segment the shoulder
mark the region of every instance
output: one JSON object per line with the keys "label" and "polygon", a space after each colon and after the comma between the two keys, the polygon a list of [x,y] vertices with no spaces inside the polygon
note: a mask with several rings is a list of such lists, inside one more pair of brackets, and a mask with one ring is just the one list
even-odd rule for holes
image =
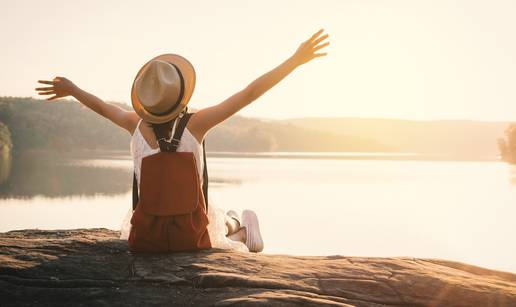
{"label": "shoulder", "polygon": [[133,135],[141,119],[137,113],[133,111],[128,111],[127,114],[127,127],[125,127],[131,135]]}
{"label": "shoulder", "polygon": [[205,133],[202,128],[202,124],[201,119],[198,115],[197,112],[192,112],[192,114],[187,124],[187,127],[189,131],[199,143],[202,143],[204,139],[205,135]]}

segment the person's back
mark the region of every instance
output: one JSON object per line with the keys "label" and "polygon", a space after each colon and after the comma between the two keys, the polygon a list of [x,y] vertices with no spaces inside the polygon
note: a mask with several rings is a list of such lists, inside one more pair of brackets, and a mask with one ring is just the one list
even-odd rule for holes
{"label": "person's back", "polygon": [[[327,46],[329,42],[324,42],[328,35],[322,35],[323,30],[320,30],[299,46],[295,53],[280,65],[255,80],[242,90],[216,105],[202,109],[191,115],[185,129],[185,142],[182,146],[177,139],[160,136],[158,132],[176,119],[186,108],[195,87],[195,71],[191,63],[181,56],[173,54],[164,54],[150,60],[138,72],[131,91],[131,99],[134,112],[126,111],[115,105],[106,103],[95,96],[81,89],[66,78],[57,77],[50,81],[38,81],[51,86],[36,88],[40,95],[54,95],[46,100],[51,100],[71,95],[83,104],[127,131],[132,135],[131,147],[137,180],[143,200],[139,202],[141,211],[149,215],[160,216],[170,216],[183,214],[192,214],[204,205],[193,205],[200,178],[199,172],[206,167],[200,158],[201,146],[207,133],[213,128],[265,93],[299,66],[327,53],[316,52]],[[223,225],[216,234],[224,233],[223,237],[229,242],[235,240],[246,244],[250,251],[259,252],[263,247],[257,216],[253,211],[244,210],[241,220],[235,212],[224,213],[209,204],[208,228],[212,225]],[[174,164],[160,161],[154,164],[154,157],[166,157],[171,160],[162,149],[178,145],[176,156],[189,156],[190,162],[178,162],[183,169],[184,174],[194,174],[195,180],[191,180],[179,190],[180,185],[175,186],[171,183],[160,181],[149,185],[145,183],[147,169],[159,176],[173,172],[159,172],[170,167]],[[143,215],[136,214],[131,218],[133,226],[141,222],[149,224],[150,219],[137,220]],[[152,230],[146,230],[148,236],[160,236],[163,227]],[[179,243],[167,240],[162,238],[156,243],[162,246]],[[155,204],[147,204],[146,199],[155,200]],[[165,193],[171,189],[175,189],[173,195]],[[199,249],[206,248],[207,244],[201,243]],[[180,195],[189,201],[179,201]],[[166,202],[156,201],[165,196]],[[211,243],[216,242],[210,232]],[[153,167],[146,168],[147,160]],[[197,227],[204,228],[201,222]],[[198,230],[191,230],[192,235]],[[132,209],[127,215],[131,217]],[[192,173],[194,167],[197,171]],[[175,180],[181,180],[171,176]],[[160,224],[165,225],[170,222]]]}
{"label": "person's back", "polygon": [[[131,155],[133,159],[134,168],[138,185],[139,187],[140,177],[141,162],[144,157],[161,152],[153,132],[152,127],[149,127],[142,119],[138,124],[131,138],[130,145]],[[184,131],[179,145],[177,149],[178,152],[192,152],[198,166],[199,177],[201,180],[203,175],[202,173],[204,166],[204,162],[202,158],[203,148],[203,144],[198,142],[189,130],[187,125]],[[177,119],[173,122],[174,128]],[[204,183],[200,180],[201,185]],[[152,146],[149,144],[155,144]]]}
{"label": "person's back", "polygon": [[[156,129],[156,138],[160,138],[177,140],[177,142],[160,141],[158,152],[142,157],[135,156],[138,161],[141,157],[140,168],[135,168],[135,174],[139,173],[138,185],[139,193],[137,187],[133,187],[137,195],[133,214],[131,220],[131,227],[128,240],[130,250],[142,252],[172,252],[208,249],[212,247],[211,241],[207,228],[209,221],[207,214],[207,201],[203,192],[201,179],[202,169],[197,166],[196,158],[193,151],[177,151],[181,144],[186,144],[188,140],[184,135],[187,123],[191,115],[185,111],[173,122],[171,132],[163,131],[164,135],[157,135],[161,132]],[[133,135],[138,137],[138,127]]]}

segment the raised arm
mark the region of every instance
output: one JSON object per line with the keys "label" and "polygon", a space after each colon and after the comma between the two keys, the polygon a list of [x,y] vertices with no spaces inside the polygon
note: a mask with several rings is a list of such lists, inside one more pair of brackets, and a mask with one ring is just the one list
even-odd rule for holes
{"label": "raised arm", "polygon": [[255,80],[242,90],[216,105],[202,109],[195,113],[189,123],[189,129],[200,142],[208,131],[252,102],[262,95],[278,83],[288,75],[296,68],[301,65],[308,62],[317,57],[325,56],[327,54],[316,52],[330,44],[324,41],[329,35],[322,35],[323,30],[321,29],[307,40],[301,44],[294,54],[278,66]]}
{"label": "raised arm", "polygon": [[132,111],[127,111],[113,104],[106,103],[97,97],[81,89],[68,79],[63,77],[55,77],[52,81],[40,80],[37,82],[50,86],[36,88],[39,95],[54,95],[46,100],[52,100],[69,96],[72,96],[84,105],[99,114],[108,119],[117,125],[123,128],[132,134],[135,129],[139,119],[138,115]]}

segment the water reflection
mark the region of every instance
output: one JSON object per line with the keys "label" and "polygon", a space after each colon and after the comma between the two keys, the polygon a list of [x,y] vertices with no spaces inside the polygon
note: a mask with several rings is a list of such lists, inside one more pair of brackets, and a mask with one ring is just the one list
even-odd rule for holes
{"label": "water reflection", "polygon": [[[31,152],[15,156],[12,163],[10,159],[0,160],[0,199],[13,198],[31,198],[37,196],[56,198],[70,196],[119,195],[129,192],[132,188],[132,179],[133,165],[131,157],[124,152],[88,151],[78,151],[61,153],[55,152],[42,151],[40,152]],[[241,184],[241,179],[235,176],[218,176],[216,166],[210,174],[210,189]],[[1,176],[6,176],[2,184]]]}
{"label": "water reflection", "polygon": [[[70,153],[32,152],[14,157],[12,163],[12,171],[9,177],[0,187],[0,198],[23,198],[36,196],[59,197],[77,195],[90,196],[99,194],[104,195],[113,195],[126,193],[130,190],[132,182],[132,167],[110,167],[109,163],[102,166],[81,165],[75,161],[88,156],[84,153]],[[112,158],[120,158],[118,155]]]}

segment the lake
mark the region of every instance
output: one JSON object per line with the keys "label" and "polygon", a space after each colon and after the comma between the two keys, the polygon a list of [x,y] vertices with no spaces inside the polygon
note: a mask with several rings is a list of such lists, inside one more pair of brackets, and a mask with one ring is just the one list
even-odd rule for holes
{"label": "lake", "polygon": [[[294,155],[266,155],[210,154],[208,160],[210,179],[210,197],[217,206],[240,211],[249,208],[257,212],[265,242],[265,253],[301,255],[393,256],[405,256],[454,260],[505,271],[516,272],[516,167],[496,161],[429,161],[378,156],[340,155],[320,156]],[[85,153],[71,155],[43,153],[33,154],[15,159],[9,180],[0,187],[0,232],[30,228],[53,229],[100,227],[118,230],[131,203],[132,161],[125,153]]]}

